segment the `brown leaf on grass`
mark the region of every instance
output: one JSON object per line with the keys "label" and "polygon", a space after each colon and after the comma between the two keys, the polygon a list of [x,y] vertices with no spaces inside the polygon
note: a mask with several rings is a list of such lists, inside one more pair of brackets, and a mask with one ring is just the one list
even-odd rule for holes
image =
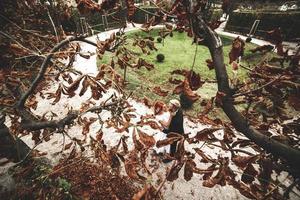
{"label": "brown leaf on grass", "polygon": [[202,162],[208,163],[212,163],[216,162],[215,159],[210,158],[209,156],[205,154],[202,150],[198,148],[194,148],[194,149],[198,155],[200,155],[202,158]]}
{"label": "brown leaf on grass", "polygon": [[232,143],[233,141],[233,137],[234,139],[235,135],[233,131],[229,126],[225,125],[226,129],[225,127],[224,132],[223,141],[226,143]]}
{"label": "brown leaf on grass", "polygon": [[146,184],[144,187],[135,194],[133,195],[132,200],[149,200],[156,199],[156,190],[153,186],[149,185]]}
{"label": "brown leaf on grass", "polygon": [[146,97],[145,96],[142,100],[142,104],[143,103],[149,108],[151,108],[153,106],[149,99]]}
{"label": "brown leaf on grass", "polygon": [[181,160],[183,159],[181,158],[183,158],[185,154],[185,150],[184,143],[185,141],[183,137],[182,137],[180,141],[178,142],[176,151],[175,156],[176,159]]}
{"label": "brown leaf on grass", "polygon": [[87,76],[87,79],[88,83],[90,86],[92,93],[92,98],[96,100],[98,100],[102,97],[102,93],[105,93],[106,91],[102,83],[98,81],[93,77],[89,76]]}
{"label": "brown leaf on grass", "polygon": [[96,135],[96,139],[99,143],[102,139],[103,135],[103,131],[100,129],[101,130],[97,131]]}
{"label": "brown leaf on grass", "polygon": [[168,95],[168,91],[163,90],[158,86],[157,86],[153,88],[153,92],[158,95],[164,97],[166,97]]}
{"label": "brown leaf on grass", "polygon": [[260,158],[260,171],[258,177],[259,180],[264,187],[267,188],[267,187],[270,183],[271,176],[273,168],[273,164],[271,160],[271,159],[266,158],[262,158],[261,160]]}
{"label": "brown leaf on grass", "polygon": [[239,138],[234,142],[232,144],[232,148],[233,148],[239,145],[239,147],[243,147],[248,146],[254,143],[247,139],[239,139]]}
{"label": "brown leaf on grass", "polygon": [[252,183],[255,179],[255,178],[258,174],[258,173],[255,169],[252,164],[248,164],[242,175],[241,179],[244,183],[248,184]]}
{"label": "brown leaf on grass", "polygon": [[172,144],[173,143],[182,139],[182,135],[181,137],[177,136],[173,137],[172,137],[157,141],[156,143],[156,147],[160,148],[161,147]]}
{"label": "brown leaf on grass", "polygon": [[169,181],[173,181],[177,179],[178,178],[178,174],[182,167],[183,167],[184,164],[185,163],[180,161],[178,162],[174,165],[173,165],[168,174],[166,179]]}
{"label": "brown leaf on grass", "polygon": [[84,77],[83,81],[82,82],[82,87],[80,91],[79,96],[81,96],[86,92],[89,85],[89,82],[87,77]]}
{"label": "brown leaf on grass", "polygon": [[121,165],[119,158],[115,152],[113,151],[108,152],[110,153],[109,157],[110,155],[110,165],[113,169],[115,168],[119,168]]}
{"label": "brown leaf on grass", "polygon": [[232,157],[232,161],[239,167],[243,169],[245,169],[247,165],[248,165],[254,162],[258,159],[258,155],[250,156],[241,156],[237,155],[234,157]]}
{"label": "brown leaf on grass", "polygon": [[194,91],[199,89],[204,83],[204,81],[201,81],[201,79],[200,74],[195,72],[193,70],[189,71],[189,72],[187,76],[190,88]]}
{"label": "brown leaf on grass", "polygon": [[170,83],[178,85],[179,84],[183,82],[181,80],[170,77],[169,80]]}
{"label": "brown leaf on grass", "polygon": [[202,169],[195,167],[193,168],[193,172],[199,174],[204,174],[203,179],[204,180],[206,180],[210,178],[214,171],[220,169],[218,168],[217,168],[215,164],[213,164],[206,169]]}
{"label": "brown leaf on grass", "polygon": [[165,104],[163,102],[159,101],[157,101],[156,103],[155,101],[154,108],[154,114],[157,115],[162,114],[163,110],[164,110]]}
{"label": "brown leaf on grass", "polygon": [[233,63],[232,62],[237,60],[239,58],[237,57],[243,56],[244,53],[245,43],[240,37],[238,37],[234,39],[232,43],[232,47],[230,52],[229,53],[229,64]]}
{"label": "brown leaf on grass", "polygon": [[170,30],[170,32],[173,28],[173,25],[171,24],[166,23],[165,25],[166,29]]}
{"label": "brown leaf on grass", "polygon": [[145,122],[144,122],[140,125],[148,125],[153,129],[160,130],[161,128],[161,126],[155,121],[147,121]]}
{"label": "brown leaf on grass", "polygon": [[121,138],[123,151],[126,155],[128,152],[128,146],[126,142],[126,137],[124,136]]}
{"label": "brown leaf on grass", "polygon": [[203,123],[204,124],[209,124],[215,126],[222,125],[222,122],[221,124],[218,122],[209,118],[207,115],[205,115],[201,114],[197,116],[199,120],[199,122]]}
{"label": "brown leaf on grass", "polygon": [[64,150],[66,150],[70,149],[71,145],[72,147],[73,142],[69,142],[71,143],[65,145]]}
{"label": "brown leaf on grass", "polygon": [[143,144],[148,148],[152,147],[154,146],[156,142],[153,136],[150,136],[139,129],[137,129],[139,136],[140,139]]}
{"label": "brown leaf on grass", "polygon": [[232,67],[233,72],[234,71],[238,70],[239,66],[239,64],[237,62],[233,61],[231,65]]}
{"label": "brown leaf on grass", "polygon": [[184,171],[184,179],[187,181],[191,180],[192,176],[193,178],[193,173],[195,166],[196,168],[196,164],[192,159],[188,159],[185,164]]}
{"label": "brown leaf on grass", "polygon": [[181,94],[183,92],[184,88],[184,83],[182,80],[181,83],[174,88],[173,93],[174,94]]}
{"label": "brown leaf on grass", "polygon": [[172,75],[174,75],[174,74],[186,76],[187,75],[189,71],[184,69],[182,70],[178,69],[171,72]]}
{"label": "brown leaf on grass", "polygon": [[78,88],[81,81],[84,77],[85,76],[80,76],[74,81],[73,82],[68,88],[67,86],[67,90],[66,90],[69,95],[70,93],[70,95],[74,93]]}
{"label": "brown leaf on grass", "polygon": [[132,124],[130,122],[126,121],[121,121],[120,119],[119,123],[122,125],[120,127],[116,127],[116,131],[119,133],[123,133],[124,131],[129,132],[129,129],[128,129]]}
{"label": "brown leaf on grass", "polygon": [[32,108],[34,110],[36,110],[38,102],[39,101],[37,101],[35,96],[31,96],[33,97],[28,98],[26,102],[26,106]]}
{"label": "brown leaf on grass", "polygon": [[241,194],[250,199],[260,199],[262,198],[258,198],[255,194],[251,192],[251,188],[250,188],[245,184],[239,181],[232,180],[230,185],[232,186],[240,192]]}
{"label": "brown leaf on grass", "polygon": [[137,138],[136,133],[136,129],[134,126],[133,130],[132,135],[134,145],[136,150],[141,151],[144,147],[144,146]]}
{"label": "brown leaf on grass", "polygon": [[125,170],[127,174],[131,179],[138,180],[139,178],[139,176],[137,172],[138,162],[138,157],[136,151],[133,151],[129,153],[128,158],[125,159],[125,164],[124,162],[125,168]]}
{"label": "brown leaf on grass", "polygon": [[224,186],[226,184],[225,179],[225,171],[226,165],[221,165],[221,167],[219,169],[218,173],[212,178],[208,179],[204,181],[203,182],[203,186],[211,188],[215,186],[217,184],[222,185],[220,186]]}
{"label": "brown leaf on grass", "polygon": [[50,140],[50,133],[51,133],[49,129],[44,129],[42,132],[43,139],[47,142]]}
{"label": "brown leaf on grass", "polygon": [[196,136],[193,138],[199,141],[204,141],[209,139],[209,135],[213,134],[216,131],[220,130],[220,128],[206,128],[202,130],[198,132],[197,132]]}
{"label": "brown leaf on grass", "polygon": [[76,146],[74,144],[74,146],[68,157],[69,160],[74,159],[78,154],[76,150]]}
{"label": "brown leaf on grass", "polygon": [[33,133],[31,139],[33,140],[35,144],[39,144],[37,143],[41,142],[41,137],[40,139],[41,131],[37,130],[39,131],[35,131],[34,134]]}
{"label": "brown leaf on grass", "polygon": [[201,102],[201,106],[204,106],[204,109],[201,113],[201,114],[206,115],[213,109],[213,104],[215,97],[212,97],[211,99],[207,101],[208,100],[204,100]]}
{"label": "brown leaf on grass", "polygon": [[96,118],[92,118],[86,119],[88,118],[84,117],[81,122],[82,124],[81,123],[82,127],[82,133],[83,135],[87,135],[89,133],[90,129],[90,125],[96,121],[98,119]]}
{"label": "brown leaf on grass", "polygon": [[199,96],[192,90],[188,81],[188,79],[185,79],[183,83],[183,93],[187,98],[193,102],[197,101],[199,98]]}
{"label": "brown leaf on grass", "polygon": [[132,200],[140,200],[144,199],[145,196],[147,192],[149,187],[147,186],[149,185],[145,185],[144,188],[143,188],[135,194],[134,195],[132,198]]}
{"label": "brown leaf on grass", "polygon": [[[132,65],[133,68],[135,68],[139,69],[144,66],[144,68],[145,66],[147,70],[150,70],[154,68],[154,65],[151,64],[146,61],[142,58],[139,58],[136,64]],[[142,50],[146,51],[145,49]]]}
{"label": "brown leaf on grass", "polygon": [[63,88],[61,84],[60,83],[55,93],[54,94],[50,94],[48,97],[48,99],[53,98],[55,98],[53,102],[52,103],[53,105],[60,101]]}

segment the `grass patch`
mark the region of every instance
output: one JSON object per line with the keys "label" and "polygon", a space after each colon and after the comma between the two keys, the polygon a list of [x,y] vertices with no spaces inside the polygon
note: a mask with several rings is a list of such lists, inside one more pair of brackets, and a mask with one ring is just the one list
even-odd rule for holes
{"label": "grass patch", "polygon": [[[138,30],[129,32],[126,34],[128,38],[128,47],[135,52],[142,53],[139,49],[131,45],[134,37],[137,35],[141,37],[145,37],[150,35],[155,38],[155,45],[159,51],[153,51],[148,55],[141,54],[139,57],[143,58],[147,61],[155,65],[155,69],[149,71],[144,68],[139,70],[130,68],[127,68],[126,79],[128,83],[126,87],[127,91],[134,91],[133,95],[140,98],[145,96],[154,101],[159,100],[166,102],[173,98],[179,98],[178,95],[172,95],[172,92],[175,86],[169,83],[168,79],[171,75],[170,72],[177,69],[185,69],[189,70],[193,64],[196,46],[195,44],[192,44],[192,38],[190,38],[184,33],[174,32],[173,37],[166,37],[162,43],[158,43],[157,40],[159,29],[153,29],[149,34]],[[194,71],[200,74],[203,80],[209,79],[210,80],[215,80],[215,70],[209,70],[206,64],[206,60],[211,58],[208,48],[204,46],[198,46],[196,58],[194,67]],[[228,55],[230,51],[233,38],[221,36],[223,43],[223,48],[226,65],[227,63],[228,74],[231,79],[233,75],[231,68],[228,64],[229,60]],[[215,84],[206,84],[197,91],[203,99],[208,99],[216,94],[217,88]],[[252,53],[248,50],[257,47],[252,44],[246,44],[245,55],[246,56],[251,57],[251,59],[242,61],[243,65],[247,66],[258,61],[260,56],[253,57],[249,55]],[[164,90],[170,91],[168,97],[161,97],[153,93],[152,90],[154,86],[159,86]],[[202,110],[199,102],[194,104],[193,108],[186,112],[190,114],[194,114]],[[103,59],[98,61],[98,64],[103,63],[109,63],[112,58],[112,53],[105,53]],[[247,71],[242,68],[238,69],[238,76],[241,81],[247,78]],[[162,54],[166,57],[163,62],[157,62],[156,58],[157,54]],[[119,74],[124,74],[123,70],[118,69]]]}

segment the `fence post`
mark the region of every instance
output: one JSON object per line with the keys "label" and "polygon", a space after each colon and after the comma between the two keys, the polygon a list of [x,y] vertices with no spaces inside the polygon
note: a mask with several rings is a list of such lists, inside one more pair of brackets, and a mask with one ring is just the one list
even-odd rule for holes
{"label": "fence post", "polygon": [[255,36],[254,35],[257,29],[260,22],[260,20],[255,20],[252,26],[248,35],[249,35],[249,37]]}

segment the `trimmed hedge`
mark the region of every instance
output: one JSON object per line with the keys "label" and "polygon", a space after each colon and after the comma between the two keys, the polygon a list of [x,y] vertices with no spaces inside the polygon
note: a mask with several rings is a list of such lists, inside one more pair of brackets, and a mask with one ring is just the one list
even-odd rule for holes
{"label": "trimmed hedge", "polygon": [[300,12],[271,12],[267,13],[261,12],[233,12],[230,16],[229,20],[226,26],[225,30],[232,31],[244,34],[248,34],[255,20],[261,20],[256,33],[254,34],[257,36],[266,37],[266,31],[272,30],[277,27],[280,27],[282,31],[285,40],[289,40],[300,37]]}

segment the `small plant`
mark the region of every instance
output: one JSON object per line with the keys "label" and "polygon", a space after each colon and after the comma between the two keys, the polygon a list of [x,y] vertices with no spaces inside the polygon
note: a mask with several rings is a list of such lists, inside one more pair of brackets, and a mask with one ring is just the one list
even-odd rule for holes
{"label": "small plant", "polygon": [[157,62],[163,62],[165,58],[166,57],[162,54],[159,54],[156,56]]}
{"label": "small plant", "polygon": [[158,37],[157,40],[158,43],[161,43],[162,42],[162,38],[160,37]]}

